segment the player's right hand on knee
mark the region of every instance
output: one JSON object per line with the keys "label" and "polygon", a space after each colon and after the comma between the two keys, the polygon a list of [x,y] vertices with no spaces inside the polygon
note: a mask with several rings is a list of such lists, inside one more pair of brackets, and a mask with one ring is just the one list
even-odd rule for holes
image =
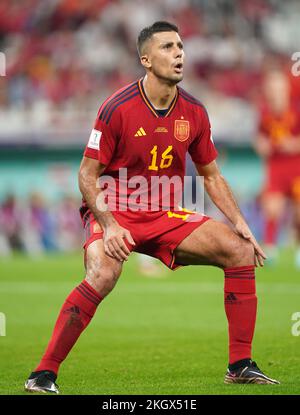
{"label": "player's right hand on knee", "polygon": [[131,252],[125,242],[125,238],[131,245],[136,245],[132,237],[130,232],[126,229],[117,224],[113,224],[106,227],[104,232],[104,236],[103,240],[105,253],[109,256],[123,262],[124,260],[127,261],[129,256]]}

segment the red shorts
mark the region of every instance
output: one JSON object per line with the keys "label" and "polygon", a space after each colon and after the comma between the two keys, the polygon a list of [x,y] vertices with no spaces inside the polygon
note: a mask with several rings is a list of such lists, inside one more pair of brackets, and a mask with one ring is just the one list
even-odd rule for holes
{"label": "red shorts", "polygon": [[296,156],[298,157],[280,158],[280,157],[269,160],[266,167],[266,181],[264,191],[264,193],[280,193],[285,195],[295,200],[300,202],[300,156]]}
{"label": "red shorts", "polygon": [[[175,263],[175,258],[174,251],[179,244],[195,229],[207,221],[210,217],[200,214],[185,210],[178,210],[170,212],[165,211],[153,212],[133,212],[129,211],[125,212],[111,212],[119,224],[130,232],[136,244],[132,250],[141,253],[157,258],[161,261],[168,267],[173,270],[181,265]],[[86,249],[94,240],[102,239],[103,235],[102,229],[91,213],[84,219],[85,241],[84,248]]]}

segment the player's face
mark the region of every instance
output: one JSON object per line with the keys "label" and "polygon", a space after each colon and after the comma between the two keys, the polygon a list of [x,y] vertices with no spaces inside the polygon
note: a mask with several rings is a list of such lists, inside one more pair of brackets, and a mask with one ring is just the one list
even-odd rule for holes
{"label": "player's face", "polygon": [[181,39],[177,32],[161,32],[153,35],[146,46],[145,59],[143,63],[143,56],[142,61],[143,65],[153,73],[157,78],[162,79],[172,84],[176,84],[183,79],[183,71],[184,57],[183,44]]}

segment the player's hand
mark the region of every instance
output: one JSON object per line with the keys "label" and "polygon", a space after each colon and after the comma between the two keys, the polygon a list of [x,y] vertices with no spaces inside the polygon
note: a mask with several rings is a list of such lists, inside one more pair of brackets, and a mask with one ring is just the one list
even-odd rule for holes
{"label": "player's hand", "polygon": [[254,257],[255,262],[255,266],[259,266],[258,265],[262,266],[264,265],[264,261],[267,257],[265,253],[260,246],[253,235],[248,226],[244,221],[239,221],[235,226],[235,230],[237,234],[247,240],[252,244],[254,248],[255,258]]}
{"label": "player's hand", "polygon": [[124,260],[127,261],[129,256],[131,252],[127,246],[124,240],[125,239],[132,245],[136,245],[129,231],[117,224],[113,224],[106,227],[104,232],[104,236],[103,240],[105,253],[109,256],[123,262]]}

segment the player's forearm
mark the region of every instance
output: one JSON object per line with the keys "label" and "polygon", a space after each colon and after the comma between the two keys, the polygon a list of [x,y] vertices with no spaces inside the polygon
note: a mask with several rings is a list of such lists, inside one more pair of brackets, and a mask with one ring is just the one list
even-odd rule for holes
{"label": "player's forearm", "polygon": [[240,222],[245,220],[241,212],[230,188],[228,184],[222,175],[218,174],[218,175],[211,177],[205,177],[204,180],[205,188],[210,197],[213,202],[222,212],[230,221],[231,223],[235,225]]}
{"label": "player's forearm", "polygon": [[107,206],[103,203],[103,199],[101,196],[102,191],[97,186],[98,175],[91,174],[91,173],[81,168],[78,178],[79,188],[88,206],[92,212],[95,218],[102,227],[104,229],[111,225],[116,224],[116,222],[111,212],[107,210]]}

